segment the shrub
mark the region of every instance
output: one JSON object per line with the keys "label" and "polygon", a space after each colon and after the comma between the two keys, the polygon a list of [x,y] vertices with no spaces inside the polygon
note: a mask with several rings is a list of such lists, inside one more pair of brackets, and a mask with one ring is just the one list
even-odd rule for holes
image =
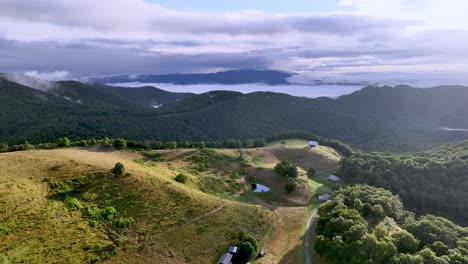
{"label": "shrub", "polygon": [[[36,148],[39,149],[43,149],[45,150],[57,148],[59,146],[55,143],[42,143],[44,144],[40,144],[36,145]],[[0,148],[0,153],[1,151],[1,146]]]}
{"label": "shrub", "polygon": [[164,145],[161,141],[150,141],[149,144],[150,148],[153,149],[160,150],[158,149],[163,149]]}
{"label": "shrub", "polygon": [[248,242],[254,247],[255,251],[258,251],[259,250],[258,246],[258,242],[252,235],[248,234],[244,234],[241,239],[242,242]]}
{"label": "shrub", "polygon": [[189,178],[190,177],[186,174],[184,173],[180,173],[174,178],[175,180],[176,181],[180,183],[183,183],[184,184],[188,182]]}
{"label": "shrub", "polygon": [[276,165],[274,169],[279,175],[295,178],[298,176],[298,171],[297,166],[296,166],[292,164],[287,161],[281,161]]}
{"label": "shrub", "polygon": [[52,189],[52,193],[56,195],[61,195],[65,196],[74,191],[74,189],[75,189],[71,180],[61,181],[59,181],[52,177],[47,177],[47,178],[43,180],[48,183],[50,188]]}
{"label": "shrub", "polygon": [[114,221],[114,226],[115,226],[119,228],[126,228],[130,226],[130,225],[134,223],[134,219],[132,218],[128,218],[120,217]]}
{"label": "shrub", "polygon": [[257,254],[257,253],[254,247],[251,243],[247,242],[241,242],[240,247],[240,256],[246,260],[247,261],[254,260]]}
{"label": "shrub", "polygon": [[86,201],[92,201],[97,199],[98,197],[98,195],[94,193],[88,192],[86,192],[81,195],[81,198]]}
{"label": "shrub", "polygon": [[292,182],[293,183],[286,183],[285,185],[285,189],[287,193],[290,193],[296,190],[297,186],[296,183]]}
{"label": "shrub", "polygon": [[98,207],[95,206],[85,207],[85,211],[91,219],[97,220],[101,220],[102,218],[102,210]]}
{"label": "shrub", "polygon": [[83,251],[84,250],[88,250],[97,251],[101,250],[104,246],[102,244],[98,243],[87,243],[82,246]]}
{"label": "shrub", "polygon": [[88,145],[88,141],[84,140],[81,140],[77,142],[76,141],[74,145],[83,147],[87,147]]}
{"label": "shrub", "polygon": [[120,139],[115,139],[113,142],[113,147],[116,149],[123,149],[127,148],[127,141],[123,139],[122,139],[118,138]]}
{"label": "shrub", "polygon": [[90,224],[91,227],[99,227],[100,226],[99,221],[95,220],[91,220],[89,224]]}
{"label": "shrub", "polygon": [[247,233],[241,233],[240,242],[239,260],[242,263],[255,259],[256,256],[259,249],[258,242],[253,236]]}
{"label": "shrub", "polygon": [[167,142],[165,145],[165,148],[170,149],[176,149],[177,147],[177,142],[175,141],[169,141],[171,142]]}
{"label": "shrub", "polygon": [[206,225],[202,225],[204,226],[199,226],[196,231],[200,234],[201,233],[207,232],[208,230],[208,226]]}
{"label": "shrub", "polygon": [[7,144],[0,144],[0,152],[6,152],[10,149],[9,148]]}
{"label": "shrub", "polygon": [[307,174],[309,178],[313,178],[316,174],[316,170],[314,168],[310,168],[307,170]]}
{"label": "shrub", "polygon": [[122,176],[125,172],[125,168],[123,164],[119,162],[117,162],[112,170],[112,173],[116,176]]}
{"label": "shrub", "polygon": [[83,207],[78,199],[69,197],[68,196],[65,200],[65,203],[70,210],[75,211],[81,210]]}
{"label": "shrub", "polygon": [[101,146],[105,147],[109,147],[111,144],[111,142],[109,138],[107,137],[106,137],[102,139],[100,143],[101,145]]}
{"label": "shrub", "polygon": [[71,144],[70,140],[66,137],[62,137],[64,138],[59,138],[56,143],[58,147],[70,147]]}
{"label": "shrub", "polygon": [[206,147],[204,142],[200,142],[197,144],[199,149],[204,149]]}
{"label": "shrub", "polygon": [[11,146],[9,147],[9,151],[20,151],[33,150],[34,148],[34,146],[30,144],[30,143],[26,141],[24,144],[17,145]]}
{"label": "shrub", "polygon": [[115,214],[116,216],[117,212],[117,211],[114,207],[110,206],[106,206],[101,212],[102,217],[105,219],[110,221],[113,220]]}

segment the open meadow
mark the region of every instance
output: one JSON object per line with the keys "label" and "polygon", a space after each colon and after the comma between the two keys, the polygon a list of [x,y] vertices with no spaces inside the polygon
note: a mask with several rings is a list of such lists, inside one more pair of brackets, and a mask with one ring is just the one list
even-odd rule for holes
{"label": "open meadow", "polygon": [[[321,178],[309,180],[304,172],[311,167],[324,171],[334,169],[339,161],[339,155],[327,146],[309,150],[305,141],[294,140],[255,149],[224,150],[210,149],[187,149],[152,151],[116,151],[112,149],[97,147],[15,152],[0,154],[0,166],[2,173],[0,180],[0,260],[7,263],[51,263],[65,260],[69,263],[92,263],[98,261],[114,263],[210,263],[215,261],[229,245],[238,243],[238,232],[247,232],[254,235],[267,253],[258,263],[300,263],[305,221],[310,210],[310,203],[318,191],[330,189]],[[282,160],[287,160],[298,165],[301,175],[295,180],[299,186],[295,192],[287,193],[284,189],[284,183],[292,180],[275,173],[272,165]],[[268,186],[271,190],[261,193],[252,192],[250,184],[251,180]],[[125,165],[125,174],[116,178],[110,171],[118,161]],[[189,178],[184,184],[174,180],[180,173]]]}

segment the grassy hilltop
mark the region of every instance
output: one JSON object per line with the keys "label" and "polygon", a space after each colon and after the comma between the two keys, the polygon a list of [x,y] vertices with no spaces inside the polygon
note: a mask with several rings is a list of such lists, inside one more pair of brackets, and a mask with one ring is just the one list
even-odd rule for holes
{"label": "grassy hilltop", "polygon": [[[0,257],[0,262],[13,263],[80,263],[102,261],[113,263],[212,263],[230,244],[237,243],[239,231],[248,232],[257,238],[268,254],[256,263],[296,263],[300,260],[304,220],[307,215],[307,206],[311,198],[304,172],[312,165],[323,171],[336,167],[340,158],[333,149],[326,147],[309,150],[305,141],[286,141],[257,149],[221,150],[204,149],[145,151],[119,151],[98,147],[16,152],[0,154]],[[276,174],[272,167],[281,160],[287,160],[298,165],[301,175],[296,180],[299,189],[289,195],[284,189],[284,183],[290,180]],[[272,188],[268,193],[254,193],[250,189],[251,178]],[[115,178],[110,172],[116,162],[124,163],[126,174]],[[179,174],[187,175],[188,181],[184,184],[173,180]]]}

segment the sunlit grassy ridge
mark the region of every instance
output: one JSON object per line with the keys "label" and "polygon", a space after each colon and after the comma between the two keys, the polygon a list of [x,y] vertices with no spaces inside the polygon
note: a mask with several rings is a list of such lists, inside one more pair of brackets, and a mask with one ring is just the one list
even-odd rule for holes
{"label": "sunlit grassy ridge", "polygon": [[[109,262],[134,263],[192,263],[209,262],[217,253],[217,249],[235,241],[237,233],[242,230],[252,233],[261,240],[271,227],[273,214],[269,211],[253,205],[225,201],[171,180],[177,172],[165,165],[149,168],[136,164],[133,160],[141,155],[125,152],[103,152],[96,150],[62,149],[50,151],[36,151],[4,154],[0,155],[0,163],[2,170],[0,189],[2,222],[1,227],[0,253],[2,260],[14,263],[24,262],[29,263],[84,263],[107,258]],[[71,211],[63,200],[52,195],[48,183],[43,181],[46,177],[52,177],[57,181],[63,181],[91,176],[88,184],[73,192],[69,195],[80,201],[83,207],[94,206],[100,208],[111,206],[123,217],[131,217],[135,222],[128,228],[118,228],[105,222],[96,227],[90,225],[91,217],[83,210]],[[95,177],[91,175],[107,172],[118,161],[122,161],[130,174],[118,178],[102,176]]]}
{"label": "sunlit grassy ridge", "polygon": [[[339,157],[331,148],[323,147],[313,150],[307,149],[305,141],[288,141],[257,149],[218,150],[208,149],[190,149],[147,151],[114,151],[110,149],[97,147],[81,149],[76,148],[8,153],[0,154],[1,175],[0,180],[0,261],[11,263],[90,263],[98,261],[113,263],[211,263],[232,243],[236,243],[239,231],[245,231],[255,236],[269,253],[260,263],[295,262],[300,261],[300,251],[304,220],[307,214],[306,205],[308,201],[307,183],[303,176],[297,180],[301,186],[298,191],[288,194],[284,191],[285,178],[276,174],[268,164],[285,159],[295,163],[301,168],[302,173],[311,166],[331,168],[337,164]],[[269,185],[272,191],[268,193],[252,193],[247,177],[255,177],[258,181]],[[110,172],[116,162],[124,163],[126,174],[115,178]],[[184,184],[173,180],[180,173],[187,175],[188,181]]]}

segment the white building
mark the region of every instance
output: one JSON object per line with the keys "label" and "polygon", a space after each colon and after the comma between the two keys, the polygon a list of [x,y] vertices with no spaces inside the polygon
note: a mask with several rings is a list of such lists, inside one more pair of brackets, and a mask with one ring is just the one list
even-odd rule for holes
{"label": "white building", "polygon": [[335,175],[330,175],[329,177],[328,175],[328,179],[336,182],[339,181],[340,181],[340,177],[339,177]]}
{"label": "white building", "polygon": [[309,147],[313,148],[319,146],[319,143],[316,141],[309,141],[308,143]]}
{"label": "white building", "polygon": [[238,253],[239,249],[237,246],[230,246],[228,250],[228,254],[229,253],[233,255],[234,255]]}
{"label": "white building", "polygon": [[217,264],[232,264],[232,261],[233,255],[229,253],[225,253],[225,255],[224,253],[218,261]]}
{"label": "white building", "polygon": [[330,194],[321,194],[323,195],[319,195],[318,197],[320,201],[326,201],[330,200],[331,196]]}

